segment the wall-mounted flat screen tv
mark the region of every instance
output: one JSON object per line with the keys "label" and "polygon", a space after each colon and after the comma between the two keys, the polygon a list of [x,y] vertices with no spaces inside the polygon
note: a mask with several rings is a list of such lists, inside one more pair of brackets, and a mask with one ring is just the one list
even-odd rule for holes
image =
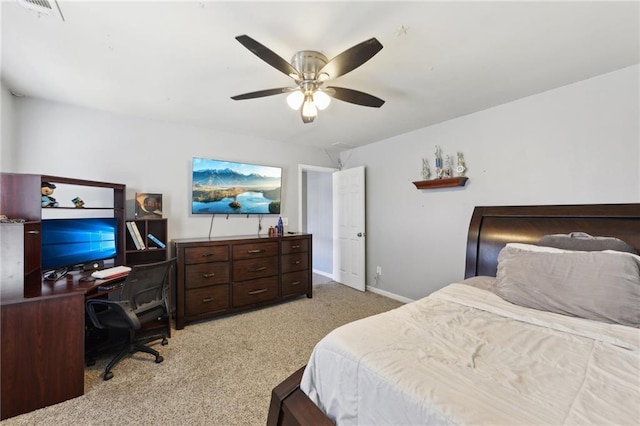
{"label": "wall-mounted flat screen tv", "polygon": [[74,219],[46,219],[41,222],[42,271],[65,267],[70,267],[81,264],[85,264],[117,257],[118,222],[116,218],[76,218]]}
{"label": "wall-mounted flat screen tv", "polygon": [[192,214],[280,214],[282,178],[282,169],[278,167],[202,158],[193,158],[192,169]]}

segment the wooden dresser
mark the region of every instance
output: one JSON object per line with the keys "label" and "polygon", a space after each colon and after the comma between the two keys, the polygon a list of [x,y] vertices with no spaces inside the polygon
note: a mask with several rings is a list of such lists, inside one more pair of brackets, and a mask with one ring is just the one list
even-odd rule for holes
{"label": "wooden dresser", "polygon": [[176,329],[182,329],[189,322],[242,311],[279,302],[306,294],[308,298],[312,298],[311,265],[311,234],[289,234],[281,237],[238,236],[234,237],[177,239],[172,241],[174,255],[177,259],[177,274],[175,299],[176,309]]}

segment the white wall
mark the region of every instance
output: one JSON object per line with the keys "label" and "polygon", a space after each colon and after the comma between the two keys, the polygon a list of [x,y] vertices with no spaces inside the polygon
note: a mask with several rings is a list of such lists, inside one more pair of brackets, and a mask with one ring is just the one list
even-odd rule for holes
{"label": "white wall", "polygon": [[[194,216],[190,214],[190,177],[192,156],[254,163],[283,167],[282,216],[289,218],[289,230],[298,232],[297,213],[297,167],[299,163],[330,166],[330,160],[322,150],[222,133],[209,129],[151,120],[146,120],[29,98],[14,98],[13,118],[18,137],[12,140],[13,158],[5,171],[10,172],[45,174],[127,184],[127,200],[133,200],[136,192],[163,193],[163,215],[169,219],[169,239],[208,236],[211,223],[211,216]],[[211,235],[216,236],[239,235],[257,233],[259,219],[254,215],[246,217],[215,215]],[[269,226],[276,224],[278,216],[265,215],[262,224],[265,235]]]}
{"label": "white wall", "polygon": [[[366,166],[367,190],[367,283],[374,286],[375,266],[382,266],[383,274],[376,287],[390,293],[416,299],[464,276],[467,229],[474,205],[491,205],[609,203],[640,202],[640,196],[639,67],[635,66],[436,125],[343,153],[345,167]],[[426,157],[433,168],[435,145],[441,145],[444,155],[464,152],[470,180],[464,188],[428,190],[417,190],[411,181],[421,180],[421,158]]]}
{"label": "white wall", "polygon": [[14,131],[15,118],[13,113],[14,109],[14,97],[1,83],[0,86],[0,163],[0,171],[7,171],[13,159],[13,148],[14,144],[12,143],[16,138]]}

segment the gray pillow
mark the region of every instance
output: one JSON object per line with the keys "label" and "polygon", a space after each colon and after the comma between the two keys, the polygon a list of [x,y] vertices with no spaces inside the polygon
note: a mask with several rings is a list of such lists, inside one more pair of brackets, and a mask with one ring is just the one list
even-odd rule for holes
{"label": "gray pillow", "polygon": [[568,234],[553,234],[544,236],[538,241],[538,245],[568,250],[585,251],[595,251],[612,250],[631,253],[638,254],[633,247],[622,240],[612,237],[606,237],[594,236],[581,232],[573,232]]}
{"label": "gray pillow", "polygon": [[569,251],[518,244],[509,244],[499,252],[495,293],[505,300],[518,305],[540,310],[605,322],[640,327],[640,256],[612,251],[595,251],[589,252]]}

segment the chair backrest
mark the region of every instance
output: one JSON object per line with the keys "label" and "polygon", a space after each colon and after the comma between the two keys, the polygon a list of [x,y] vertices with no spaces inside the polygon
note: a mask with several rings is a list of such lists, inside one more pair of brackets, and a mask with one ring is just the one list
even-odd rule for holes
{"label": "chair backrest", "polygon": [[163,261],[150,264],[138,265],[133,266],[126,279],[120,293],[120,300],[129,302],[131,309],[139,316],[156,307],[163,307],[167,313],[168,309],[167,302],[166,294],[167,296],[170,273],[175,263],[175,259]]}

